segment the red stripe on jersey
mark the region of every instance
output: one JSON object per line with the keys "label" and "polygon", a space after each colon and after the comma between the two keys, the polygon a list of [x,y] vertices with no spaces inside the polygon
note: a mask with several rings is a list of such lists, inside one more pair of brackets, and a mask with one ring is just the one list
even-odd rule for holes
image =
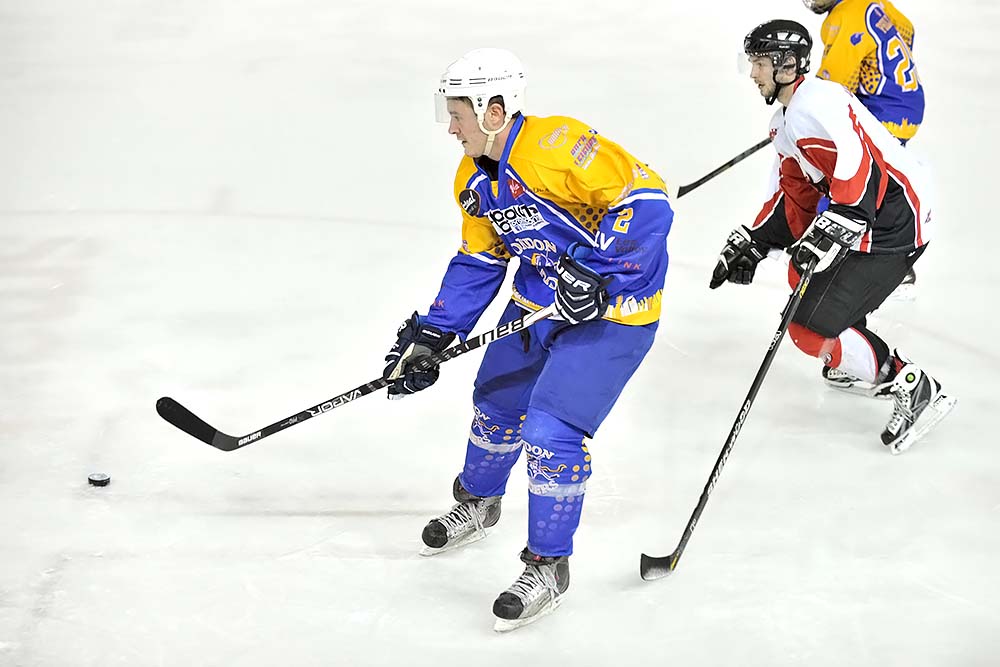
{"label": "red stripe on jersey", "polygon": [[834,142],[819,138],[808,138],[799,140],[795,143],[804,158],[823,173],[828,182],[832,182],[837,158],[837,148]]}
{"label": "red stripe on jersey", "polygon": [[779,176],[780,189],[786,194],[784,208],[787,225],[793,237],[798,240],[815,218],[817,206],[820,196],[820,192],[804,173],[797,161],[789,157],[782,157],[780,165]]}
{"label": "red stripe on jersey", "polygon": [[904,195],[914,213],[915,219],[915,247],[919,247],[923,245],[922,234],[922,226],[923,218],[920,199],[906,176],[894,168],[890,165],[886,165],[887,170],[900,184],[904,191]]}
{"label": "red stripe on jersey", "polygon": [[756,229],[770,218],[774,213],[783,194],[780,188],[764,206],[756,218],[753,224],[753,228]]}
{"label": "red stripe on jersey", "polygon": [[881,171],[876,202],[876,208],[880,207],[888,184],[887,179],[885,160],[881,152],[861,126],[852,107],[848,105],[848,112],[856,134],[861,145],[862,153],[860,163],[855,174],[849,180],[831,179],[831,198],[833,202],[851,205],[855,205],[864,198],[873,169],[873,165],[877,165]]}
{"label": "red stripe on jersey", "polygon": [[859,252],[868,252],[870,248],[872,241],[872,229],[868,229],[863,236],[859,248]]}

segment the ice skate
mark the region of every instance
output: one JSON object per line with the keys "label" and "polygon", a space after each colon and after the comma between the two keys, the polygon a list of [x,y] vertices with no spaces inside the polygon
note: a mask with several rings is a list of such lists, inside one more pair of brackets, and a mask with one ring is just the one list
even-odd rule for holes
{"label": "ice skate", "polygon": [[837,390],[868,397],[874,397],[887,398],[887,396],[876,396],[877,385],[863,381],[841,370],[827,366],[823,366],[822,375],[826,385]]}
{"label": "ice skate", "polygon": [[880,386],[877,393],[890,397],[894,402],[892,415],[881,436],[883,444],[887,446],[892,454],[898,454],[904,452],[922,437],[952,410],[958,400],[943,393],[941,384],[923,371],[916,365],[901,356],[897,352],[895,356],[902,365],[892,380]]}
{"label": "ice skate", "polygon": [[476,542],[486,537],[486,529],[496,524],[499,520],[501,508],[501,495],[483,498],[470,494],[462,485],[457,476],[453,485],[453,496],[459,502],[446,513],[430,521],[422,531],[422,539],[425,545],[420,554],[424,556],[431,556]]}
{"label": "ice skate", "polygon": [[890,298],[896,301],[911,301],[915,300],[916,296],[915,274],[912,266],[907,272],[899,286],[891,293]]}
{"label": "ice skate", "polygon": [[526,548],[520,554],[521,559],[526,565],[524,571],[507,590],[500,594],[493,606],[493,612],[497,619],[494,628],[498,632],[506,632],[534,622],[555,610],[559,605],[569,586],[569,575],[568,556],[556,557],[545,557],[534,554]]}

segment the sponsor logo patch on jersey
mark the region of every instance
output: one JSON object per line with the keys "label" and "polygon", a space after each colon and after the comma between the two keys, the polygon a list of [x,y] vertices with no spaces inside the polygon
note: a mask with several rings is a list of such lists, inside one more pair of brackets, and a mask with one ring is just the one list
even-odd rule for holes
{"label": "sponsor logo patch on jersey", "polygon": [[561,147],[566,143],[569,130],[568,125],[564,125],[538,140],[538,146],[543,149],[549,150]]}
{"label": "sponsor logo patch on jersey", "polygon": [[507,208],[489,211],[486,215],[490,220],[499,235],[514,233],[519,233],[541,229],[548,224],[541,215],[536,205],[514,205]]}
{"label": "sponsor logo patch on jersey", "polygon": [[460,205],[467,214],[474,216],[479,216],[481,208],[481,198],[478,192],[472,189],[464,189],[459,194],[458,200]]}
{"label": "sponsor logo patch on jersey", "polygon": [[586,135],[581,135],[576,142],[570,152],[574,158],[574,163],[583,169],[587,169],[595,157],[599,149],[599,144],[594,130],[589,130],[590,136]]}
{"label": "sponsor logo patch on jersey", "polygon": [[858,32],[851,35],[850,40],[851,44],[855,46],[859,45],[863,38],[863,33]]}
{"label": "sponsor logo patch on jersey", "polygon": [[510,244],[511,249],[520,254],[524,254],[533,250],[548,253],[557,253],[557,246],[552,241],[545,239],[537,239],[529,237],[521,237],[513,240]]}
{"label": "sponsor logo patch on jersey", "polygon": [[515,179],[510,178],[512,179],[508,179],[508,186],[511,193],[512,197],[517,198],[523,195],[525,191],[522,185]]}

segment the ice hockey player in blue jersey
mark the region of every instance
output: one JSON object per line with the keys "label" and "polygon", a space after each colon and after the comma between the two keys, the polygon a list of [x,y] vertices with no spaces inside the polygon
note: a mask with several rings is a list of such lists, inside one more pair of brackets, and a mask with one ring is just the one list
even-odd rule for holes
{"label": "ice hockey player in blue jersey", "polygon": [[455,178],[454,197],[463,218],[461,246],[447,268],[438,294],[425,315],[413,314],[400,328],[384,367],[390,395],[398,397],[428,388],[437,380],[439,370],[417,371],[414,362],[467,336],[500,289],[511,260],[517,258],[513,295],[500,320],[505,323],[554,304],[558,315],[487,347],[473,390],[474,413],[463,466],[453,484],[454,508],[429,522],[422,533],[426,556],[462,546],[486,536],[486,530],[497,523],[510,470],[524,450],[529,478],[528,542],[520,555],[525,570],[493,603],[497,631],[512,629],[548,614],[559,604],[569,585],[569,559],[593,462],[588,444],[651,346],[657,327],[668,259],[666,241],[673,217],[663,181],[651,168],[585,124],[568,117],[524,116],[525,73],[519,60],[509,51],[479,48],[451,64],[442,76],[436,98],[437,118],[462,145],[464,153]]}

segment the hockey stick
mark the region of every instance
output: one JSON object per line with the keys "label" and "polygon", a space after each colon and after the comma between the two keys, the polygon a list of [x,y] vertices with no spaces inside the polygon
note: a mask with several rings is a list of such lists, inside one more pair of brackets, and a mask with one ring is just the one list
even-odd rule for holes
{"label": "hockey stick", "polygon": [[680,186],[676,196],[681,197],[700,186],[759,150],[771,143],[770,137],[753,146],[706,175],[691,184]]}
{"label": "hockey stick", "polygon": [[[233,451],[316,416],[323,414],[366,395],[387,387],[391,382],[380,377],[334,397],[285,419],[240,437],[229,435],[214,428],[172,398],[163,396],[156,403],[156,411],[165,420],[186,433],[222,451]],[[491,330],[425,358],[413,365],[416,369],[425,370],[500,339],[516,333],[552,316],[556,312],[553,305],[515,320],[505,323]]]}
{"label": "hockey stick", "polygon": [[715,486],[766,375],[812,276],[816,262],[812,261],[802,275],[783,312],[780,324],[772,339],[768,349],[735,421],[696,506],[685,528],[681,539],[676,549],[669,556],[654,557],[642,553],[640,564],[640,576],[647,581],[663,577],[673,572],[689,540]]}

